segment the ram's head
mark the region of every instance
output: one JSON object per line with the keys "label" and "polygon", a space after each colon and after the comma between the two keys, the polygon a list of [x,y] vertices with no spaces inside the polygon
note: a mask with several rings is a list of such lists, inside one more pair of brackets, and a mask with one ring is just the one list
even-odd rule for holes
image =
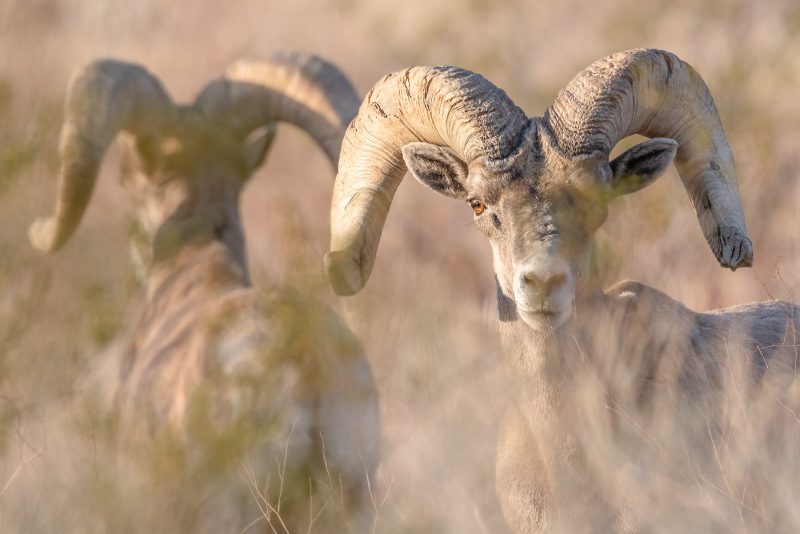
{"label": "ram's head", "polygon": [[[501,318],[518,316],[535,329],[560,326],[569,318],[576,292],[585,286],[595,230],[606,220],[607,204],[615,197],[642,189],[656,178],[674,161],[694,205],[701,228],[720,265],[734,269],[752,264],[752,246],[746,232],[732,156],[707,86],[692,68],[670,53],[654,50],[634,50],[609,56],[592,64],[569,83],[542,117],[529,118],[503,92],[480,75],[452,67],[417,67],[389,75],[374,85],[345,136],[332,205],[332,242],[325,264],[333,287],[339,294],[352,294],[361,289],[369,277],[389,205],[406,169],[431,189],[469,203],[479,228],[490,239],[494,253]],[[619,140],[634,133],[652,137],[609,162],[609,154]]]}
{"label": "ram's head", "polygon": [[242,235],[238,213],[238,196],[245,182],[265,158],[277,121],[292,122],[310,134],[336,167],[344,128],[356,113],[359,100],[354,88],[337,67],[313,55],[282,52],[268,61],[241,61],[234,64],[223,77],[210,81],[191,105],[175,105],[156,77],[138,65],[112,60],[95,61],[77,72],[68,88],[60,148],[61,162],[58,199],[53,216],[35,222],[29,233],[34,246],[44,251],[58,250],[73,234],[87,207],[105,151],[120,132],[126,134],[122,178],[136,205],[140,222],[153,242],[153,254],[168,254],[177,246],[196,239],[216,238],[243,256]]}

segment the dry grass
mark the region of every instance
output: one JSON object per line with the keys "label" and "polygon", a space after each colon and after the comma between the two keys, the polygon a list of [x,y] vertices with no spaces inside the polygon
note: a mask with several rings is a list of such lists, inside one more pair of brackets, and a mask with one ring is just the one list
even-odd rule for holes
{"label": "dry grass", "polygon": [[[647,45],[672,50],[695,66],[711,87],[737,160],[741,190],[756,255],[756,267],[734,273],[721,271],[708,251],[674,171],[646,191],[617,202],[601,236],[609,282],[629,277],[657,287],[698,310],[769,298],[794,299],[800,286],[799,192],[800,110],[796,95],[800,80],[800,6],[794,1],[641,2],[633,0],[569,1],[563,2],[410,0],[397,5],[364,0],[220,2],[0,0],[0,455],[0,532],[114,532],[99,522],[100,516],[137,517],[123,496],[115,495],[92,420],[74,385],[98,360],[128,319],[139,291],[128,255],[129,206],[116,182],[117,152],[109,153],[88,215],[70,245],[54,257],[42,257],[29,248],[24,234],[33,217],[47,212],[53,199],[60,108],[69,72],[92,57],[113,56],[141,62],[160,77],[177,100],[186,100],[230,61],[241,56],[266,56],[278,49],[316,50],[341,66],[363,93],[383,74],[411,64],[455,64],[481,72],[503,88],[530,114],[540,114],[556,93],[582,66],[612,51]],[[386,228],[372,279],[362,295],[342,303],[328,292],[319,266],[327,244],[332,173],[323,156],[306,137],[287,127],[280,130],[270,159],[249,185],[242,203],[255,283],[276,282],[321,289],[345,314],[367,349],[380,388],[384,443],[377,532],[500,533],[502,521],[494,501],[493,463],[496,429],[507,398],[495,324],[494,286],[489,246],[472,226],[469,208],[435,196],[409,180],[401,186]],[[654,527],[664,530],[772,530],[770,520],[798,524],[797,412],[783,411],[783,426],[763,424],[776,414],[739,403],[732,388],[723,441],[710,444],[714,455],[701,468],[685,463],[697,484],[667,474],[685,449],[662,427],[648,465],[624,480],[640,491]],[[64,411],[80,411],[78,422]],[[604,460],[616,466],[613,450]]]}

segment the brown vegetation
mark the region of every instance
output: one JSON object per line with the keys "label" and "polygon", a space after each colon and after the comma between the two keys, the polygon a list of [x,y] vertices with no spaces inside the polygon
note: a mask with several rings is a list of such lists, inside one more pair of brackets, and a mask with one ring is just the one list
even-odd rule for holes
{"label": "brown vegetation", "polygon": [[[57,134],[68,73],[93,58],[111,56],[141,62],[160,75],[177,100],[186,100],[234,59],[245,56],[266,57],[280,48],[320,52],[347,71],[362,93],[384,74],[414,64],[455,64],[484,74],[530,113],[543,111],[563,84],[589,62],[613,51],[643,46],[669,49],[701,71],[714,96],[736,159],[745,213],[755,248],[755,267],[733,273],[721,270],[711,256],[674,170],[651,188],[616,202],[600,236],[608,285],[625,277],[648,283],[698,310],[772,298],[799,301],[800,138],[795,133],[800,117],[796,93],[800,80],[800,7],[791,0],[646,3],[632,0],[533,2],[413,0],[400,5],[354,0],[280,2],[247,0],[224,5],[218,2],[0,0],[0,454],[0,532],[103,532],[97,517],[114,512],[135,524],[137,510],[114,501],[92,414],[81,406],[79,379],[95,366],[125,325],[140,289],[129,256],[131,208],[117,181],[119,163],[115,147],[105,162],[92,205],[71,244],[52,258],[38,254],[26,242],[28,224],[51,207],[57,168]],[[379,386],[384,437],[380,487],[374,492],[379,514],[377,532],[502,532],[494,495],[495,433],[507,398],[498,340],[491,255],[465,204],[438,198],[410,179],[399,188],[370,283],[362,294],[346,302],[333,298],[322,275],[322,257],[328,246],[328,218],[332,179],[325,156],[303,135],[286,127],[279,132],[270,159],[249,184],[242,203],[254,284],[279,283],[318,289],[343,313],[366,347]],[[737,518],[744,505],[739,489],[752,488],[750,467],[760,470],[757,514],[797,525],[798,450],[760,447],[765,442],[796,443],[799,427],[796,413],[767,411],[783,421],[778,434],[762,435],[760,422],[731,405],[728,418],[731,437],[745,432],[753,438],[714,448],[715,478],[679,486],[664,472],[685,452],[679,442],[664,442],[642,499],[664,530],[745,530]],[[64,413],[64,406],[75,407],[79,417]]]}

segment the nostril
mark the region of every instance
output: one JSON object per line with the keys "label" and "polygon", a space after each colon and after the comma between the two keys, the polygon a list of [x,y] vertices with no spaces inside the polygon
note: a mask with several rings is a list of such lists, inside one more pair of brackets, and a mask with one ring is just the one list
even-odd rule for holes
{"label": "nostril", "polygon": [[537,275],[532,272],[528,272],[523,275],[523,280],[526,284],[530,285],[534,285],[537,289],[541,289],[543,286],[542,280]]}
{"label": "nostril", "polygon": [[561,273],[549,277],[545,283],[545,287],[549,290],[555,289],[565,284],[567,280],[567,277],[565,273]]}

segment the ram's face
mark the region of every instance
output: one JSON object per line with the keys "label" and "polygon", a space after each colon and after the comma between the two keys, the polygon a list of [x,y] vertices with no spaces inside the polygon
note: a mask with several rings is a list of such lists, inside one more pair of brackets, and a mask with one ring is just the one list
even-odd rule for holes
{"label": "ram's face", "polygon": [[478,161],[470,165],[466,182],[466,200],[473,212],[475,224],[491,242],[502,315],[506,318],[517,317],[536,330],[556,328],[564,324],[571,315],[577,285],[588,270],[594,234],[607,217],[607,209],[596,188],[585,184],[596,184],[597,175],[609,171],[607,162],[583,162],[567,166],[560,166],[557,172],[542,167],[524,166],[529,172],[495,172]]}
{"label": "ram's face", "polygon": [[505,164],[495,164],[478,159],[468,164],[461,162],[450,149],[418,143],[407,145],[403,150],[406,163],[419,180],[436,191],[466,201],[474,213],[475,224],[491,242],[499,293],[501,316],[508,318],[518,317],[536,331],[561,327],[570,317],[577,288],[589,273],[595,232],[606,219],[608,202],[617,195],[632,192],[652,182],[673,160],[676,144],[669,140],[653,140],[638,145],[610,163],[600,154],[570,161],[548,153],[529,157],[524,154]]}
{"label": "ram's face", "polygon": [[[570,317],[577,283],[587,270],[593,236],[608,214],[605,206],[571,185],[557,183],[543,184],[539,181],[521,179],[495,188],[496,193],[482,198],[474,192],[469,200],[474,212],[475,224],[491,242],[494,259],[494,267],[501,299],[510,299],[514,304],[513,309],[503,309],[504,316],[515,314],[536,330],[559,327]],[[509,302],[500,302],[501,307],[508,306]]]}

